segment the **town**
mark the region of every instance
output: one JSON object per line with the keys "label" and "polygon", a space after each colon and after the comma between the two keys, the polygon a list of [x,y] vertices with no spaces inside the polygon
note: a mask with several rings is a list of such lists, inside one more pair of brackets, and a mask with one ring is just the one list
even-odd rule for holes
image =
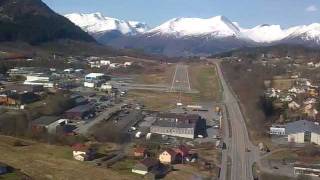
{"label": "town", "polygon": [[221,0],[209,1],[150,1],[146,0],[130,1],[68,0],[64,1],[48,0],[0,0],[0,180],[157,180],[320,180],[320,23],[318,23],[320,2],[312,0],[296,1],[225,1]]}
{"label": "town", "polygon": [[[189,101],[183,96],[197,95],[201,89],[194,89],[194,78],[204,78],[197,74],[191,73],[187,65],[154,62],[135,58],[121,57],[127,61],[113,63],[114,57],[88,57],[81,60],[74,59],[65,66],[73,67],[77,64],[84,64],[78,69],[71,68],[39,67],[26,66],[9,68],[1,80],[1,91],[0,98],[1,110],[0,123],[6,126],[1,126],[1,131],[7,134],[22,137],[49,144],[69,146],[68,155],[76,161],[82,161],[86,164],[102,168],[109,168],[122,172],[130,177],[170,178],[176,178],[181,176],[192,177],[196,175],[191,172],[197,171],[199,177],[218,177],[220,170],[220,151],[226,147],[221,139],[222,133],[222,120],[226,117],[225,108],[222,104],[195,100]],[[130,75],[130,66],[145,68],[144,63],[149,67],[162,70],[154,73],[167,79],[163,84],[154,84],[148,80],[142,81],[134,72]],[[135,92],[158,93],[163,93],[176,97],[169,104],[157,102],[160,109],[130,93]],[[30,146],[23,140],[15,140],[14,146]],[[199,66],[199,71],[204,70],[203,66]],[[210,64],[208,69],[212,67],[214,73],[214,66]],[[148,75],[143,74],[144,78],[149,78]],[[28,60],[32,62],[39,60]]]}

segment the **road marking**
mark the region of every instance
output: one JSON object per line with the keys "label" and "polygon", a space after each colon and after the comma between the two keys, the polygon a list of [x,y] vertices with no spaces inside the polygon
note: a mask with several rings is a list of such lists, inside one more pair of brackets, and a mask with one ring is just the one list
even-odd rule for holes
{"label": "road marking", "polygon": [[189,76],[189,70],[188,72],[189,67],[187,65],[186,73],[187,71],[187,79],[189,90],[190,92],[191,90],[191,88]]}
{"label": "road marking", "polygon": [[177,72],[178,66],[177,64],[176,66],[175,73],[174,74],[171,87],[170,91],[172,92],[174,84],[175,84],[175,80]]}

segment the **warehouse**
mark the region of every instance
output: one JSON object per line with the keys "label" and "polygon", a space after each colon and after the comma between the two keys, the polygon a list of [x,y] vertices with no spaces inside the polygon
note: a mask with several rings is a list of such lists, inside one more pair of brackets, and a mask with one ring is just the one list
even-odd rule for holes
{"label": "warehouse", "polygon": [[65,117],[69,119],[76,120],[86,119],[90,117],[94,117],[95,113],[95,106],[91,104],[86,104],[84,105],[80,105],[73,108],[65,112]]}
{"label": "warehouse", "polygon": [[87,74],[85,77],[84,87],[94,88],[96,87],[100,87],[101,85],[111,79],[110,78],[110,77],[102,73],[89,73],[91,74]]}
{"label": "warehouse", "polygon": [[150,130],[151,133],[174,136],[193,139],[197,137],[199,135],[205,136],[206,134],[206,123],[204,119],[203,119],[198,115],[179,114],[169,113],[160,113],[156,116],[156,120],[151,127]]}
{"label": "warehouse", "polygon": [[292,122],[287,124],[285,130],[288,137],[288,142],[301,143],[314,143],[318,145],[320,145],[320,127],[318,123],[305,120],[300,120],[298,121]]}

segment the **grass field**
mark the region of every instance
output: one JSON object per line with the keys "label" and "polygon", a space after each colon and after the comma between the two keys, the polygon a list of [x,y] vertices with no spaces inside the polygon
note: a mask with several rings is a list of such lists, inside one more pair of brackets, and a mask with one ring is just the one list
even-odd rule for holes
{"label": "grass field", "polygon": [[191,86],[192,89],[195,89],[199,91],[199,93],[196,97],[201,101],[219,101],[221,97],[221,89],[218,77],[214,66],[213,65],[195,64],[191,64],[189,70]]}
{"label": "grass field", "polygon": [[171,84],[171,83],[175,69],[175,65],[171,64],[171,65],[166,64],[162,64],[151,68],[147,71],[144,73],[139,75],[136,79],[137,83],[148,84]]}
{"label": "grass field", "polygon": [[31,141],[23,141],[28,145],[23,147],[19,147],[13,146],[14,142],[18,139],[14,138],[5,136],[0,136],[0,146],[1,162],[5,163],[13,167],[30,176],[35,179],[82,179],[86,180],[97,179],[122,179],[126,180],[137,179],[136,176],[130,175],[129,174],[125,175],[109,169],[97,167],[86,163],[87,162],[80,162],[72,159],[72,152],[70,147],[64,146],[57,146],[38,143]]}
{"label": "grass field", "polygon": [[[214,101],[220,101],[221,95],[220,84],[214,66],[208,66],[204,64],[198,64],[194,63],[189,65],[189,76],[192,89],[199,91],[199,93],[190,94],[182,93],[181,96],[181,102],[184,104],[195,104],[203,102]],[[129,98],[137,100],[143,102],[148,109],[153,110],[165,111],[174,108],[179,100],[179,93],[160,92],[145,90],[132,90],[128,92]],[[175,64],[170,65],[162,65],[166,67],[166,69],[156,73],[148,74],[144,74],[140,76],[140,83],[151,84],[168,84],[170,87],[173,76],[175,68]]]}
{"label": "grass field", "polygon": [[[165,111],[173,108],[176,107],[176,104],[179,100],[179,94],[177,93],[163,92],[159,92],[144,90],[131,90],[133,91],[129,91],[128,96],[130,98],[143,102],[146,107],[151,110]],[[181,102],[184,104],[190,104],[193,102],[193,98],[191,95],[183,94],[181,97]]]}

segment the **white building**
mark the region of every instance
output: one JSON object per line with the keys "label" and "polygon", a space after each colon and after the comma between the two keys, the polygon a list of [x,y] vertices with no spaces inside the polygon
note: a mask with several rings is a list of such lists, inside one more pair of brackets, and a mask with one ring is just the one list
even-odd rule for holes
{"label": "white building", "polygon": [[319,177],[320,175],[320,166],[317,164],[309,165],[299,164],[295,164],[294,167],[294,174],[297,175],[303,175]]}
{"label": "white building", "polygon": [[320,145],[320,128],[319,123],[309,121],[305,120],[298,120],[300,121],[291,122],[281,126],[274,126],[270,127],[270,134],[275,135],[283,135],[287,136],[288,140],[288,142],[299,143],[314,143],[318,145]]}
{"label": "white building", "polygon": [[85,78],[84,87],[95,88],[95,87],[99,87],[104,83],[109,80],[110,80],[110,77],[109,77],[102,73],[91,73],[85,76]]}
{"label": "white building", "polygon": [[29,75],[27,76],[26,77],[26,81],[25,79],[24,84],[29,85],[42,85],[44,87],[50,88],[54,87],[54,83],[52,82],[50,77],[49,76],[39,75]]}
{"label": "white building", "polygon": [[301,143],[316,143],[314,144],[320,145],[320,128],[319,123],[309,121],[305,120],[300,120],[298,121],[292,122],[287,124],[286,127],[286,135],[288,135],[288,142]]}
{"label": "white building", "polygon": [[132,64],[132,62],[125,62],[124,65],[125,67],[133,65]]}
{"label": "white building", "polygon": [[274,126],[270,127],[270,134],[273,135],[285,135],[285,126],[284,126],[276,125],[278,126]]}
{"label": "white building", "polygon": [[67,68],[69,69],[64,69],[64,72],[67,73],[73,73],[74,71],[74,69],[72,68]]}
{"label": "white building", "polygon": [[102,66],[107,66],[111,64],[111,61],[107,60],[101,60],[100,63]]}

